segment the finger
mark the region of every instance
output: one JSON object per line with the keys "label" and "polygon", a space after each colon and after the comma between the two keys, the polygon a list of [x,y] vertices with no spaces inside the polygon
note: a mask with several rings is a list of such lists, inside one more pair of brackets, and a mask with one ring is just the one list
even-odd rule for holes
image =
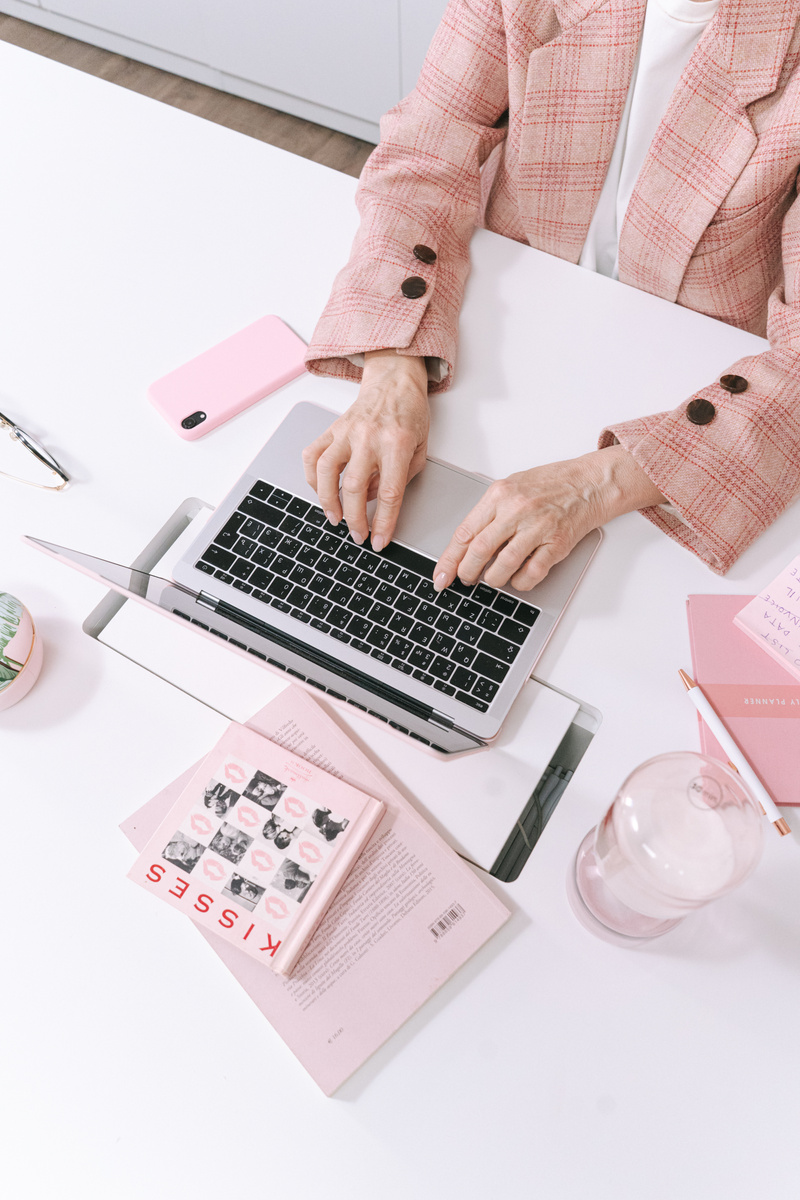
{"label": "finger", "polygon": [[511,537],[499,550],[494,560],[485,570],[484,579],[489,586],[501,587],[508,583],[538,549],[542,541],[536,530],[528,530]]}
{"label": "finger", "polygon": [[317,492],[317,462],[324,451],[329,447],[333,440],[333,436],[330,429],[302,450],[303,469],[307,483]]}
{"label": "finger", "polygon": [[348,441],[338,442],[334,440],[318,459],[316,466],[316,489],[322,506],[331,524],[338,524],[342,517],[342,509],[339,496],[340,478],[350,459],[351,449]]}
{"label": "finger", "polygon": [[527,591],[533,588],[545,578],[553,566],[565,558],[568,550],[554,543],[548,543],[538,547],[511,579],[512,586],[521,591]]}
{"label": "finger", "polygon": [[354,452],[341,477],[341,504],[343,513],[353,539],[360,544],[366,539],[369,533],[369,527],[366,510],[371,484],[379,469],[374,453]]}
{"label": "finger", "polygon": [[460,566],[475,538],[485,526],[491,522],[494,516],[493,508],[485,498],[471,511],[455,531],[451,540],[434,568],[434,588],[439,591],[450,585],[456,577]]}
{"label": "finger", "polygon": [[371,535],[372,546],[378,553],[391,539],[394,532],[409,474],[411,455],[407,449],[395,443],[383,459],[380,470],[380,476],[377,494],[377,504],[373,517]]}

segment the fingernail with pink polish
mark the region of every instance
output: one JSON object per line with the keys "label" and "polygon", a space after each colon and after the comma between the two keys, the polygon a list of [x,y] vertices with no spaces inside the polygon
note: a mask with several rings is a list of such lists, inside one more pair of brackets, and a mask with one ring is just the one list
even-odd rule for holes
{"label": "fingernail with pink polish", "polygon": [[350,533],[352,539],[356,544],[361,545],[365,540],[364,536],[356,532],[351,530]]}
{"label": "fingernail with pink polish", "polygon": [[338,525],[339,520],[331,511],[326,511],[325,515],[329,523],[334,526]]}
{"label": "fingernail with pink polish", "polygon": [[385,542],[381,535],[377,535],[372,537],[372,548],[377,554],[384,548]]}
{"label": "fingernail with pink polish", "polygon": [[434,579],[434,586],[435,590],[440,591],[444,589],[447,585],[447,574],[444,572],[440,572]]}

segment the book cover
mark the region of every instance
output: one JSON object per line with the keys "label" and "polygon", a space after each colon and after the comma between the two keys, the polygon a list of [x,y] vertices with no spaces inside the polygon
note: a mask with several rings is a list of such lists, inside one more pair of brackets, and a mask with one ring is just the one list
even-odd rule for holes
{"label": "book cover", "polygon": [[184,788],[151,837],[128,875],[132,880],[280,975],[288,975],[383,814],[383,803],[346,784],[249,729],[232,723]]}
{"label": "book cover", "polygon": [[[326,1095],[331,1095],[497,932],[511,914],[483,877],[454,852],[339,725],[333,711],[298,687],[289,687],[248,722],[249,726],[300,757],[386,803],[384,815],[370,842],[328,910],[290,979],[275,975],[206,926],[199,930]],[[132,815],[121,828],[137,848],[142,848],[193,774],[193,768]]]}
{"label": "book cover", "polygon": [[734,624],[755,641],[760,648],[800,682],[800,554],[793,561],[734,617]]}
{"label": "book cover", "polygon": [[[693,665],[693,676],[728,729],[777,805],[800,805],[800,684],[794,684],[781,666],[762,651],[759,645],[734,624],[735,615],[753,598],[734,595],[693,595],[688,597],[687,608]],[[699,718],[701,751],[726,762],[727,755],[703,721]]]}

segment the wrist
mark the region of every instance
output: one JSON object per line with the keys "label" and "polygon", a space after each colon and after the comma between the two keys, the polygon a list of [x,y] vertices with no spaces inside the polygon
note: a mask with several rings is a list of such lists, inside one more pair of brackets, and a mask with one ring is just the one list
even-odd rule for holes
{"label": "wrist", "polygon": [[365,352],[364,357],[363,382],[372,383],[379,379],[390,379],[402,382],[402,384],[415,386],[427,396],[427,366],[424,358],[411,355],[404,355],[393,348]]}
{"label": "wrist", "polygon": [[603,523],[623,514],[665,503],[667,499],[660,491],[630,453],[622,445],[616,444],[593,452],[586,457],[592,460],[604,514]]}

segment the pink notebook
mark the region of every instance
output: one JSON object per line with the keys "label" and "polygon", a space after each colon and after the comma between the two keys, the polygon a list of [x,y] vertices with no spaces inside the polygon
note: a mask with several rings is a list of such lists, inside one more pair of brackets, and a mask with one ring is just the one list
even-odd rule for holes
{"label": "pink notebook", "polygon": [[[725,724],[777,805],[800,805],[800,686],[748,636],[733,624],[734,618],[753,597],[748,596],[694,595],[688,597],[687,608],[694,677]],[[728,757],[701,719],[700,724],[701,750],[725,762]]]}

